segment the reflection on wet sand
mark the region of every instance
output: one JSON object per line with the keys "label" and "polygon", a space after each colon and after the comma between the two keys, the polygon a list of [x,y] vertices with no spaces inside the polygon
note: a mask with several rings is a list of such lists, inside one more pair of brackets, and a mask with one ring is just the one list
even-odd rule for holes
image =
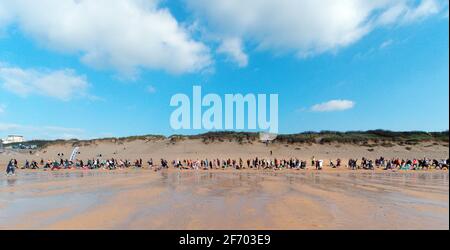
{"label": "reflection on wet sand", "polygon": [[378,173],[374,172],[340,173],[300,172],[289,171],[273,173],[220,171],[207,172],[195,171],[181,172],[173,170],[157,172],[142,170],[128,170],[120,172],[92,171],[56,172],[22,172],[17,177],[0,177],[0,229],[272,229],[449,229],[449,183],[448,172],[420,173]]}

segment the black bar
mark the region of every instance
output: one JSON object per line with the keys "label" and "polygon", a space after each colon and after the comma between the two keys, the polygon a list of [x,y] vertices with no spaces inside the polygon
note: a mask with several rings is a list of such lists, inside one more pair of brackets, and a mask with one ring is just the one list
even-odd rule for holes
{"label": "black bar", "polygon": [[[141,249],[149,249],[153,246],[163,247],[169,249],[207,249],[211,248],[228,249],[242,248],[263,249],[268,249],[284,247],[283,249],[314,249],[328,246],[333,248],[342,247],[346,249],[385,248],[399,247],[401,249],[408,247],[432,249],[435,245],[442,244],[448,236],[448,231],[330,231],[278,231],[234,230],[190,231],[176,230],[171,231],[159,230],[148,231],[132,230],[126,231],[116,230],[92,231],[0,231],[0,240],[4,243],[12,243],[16,246],[26,243],[38,244],[47,248],[84,247],[103,247],[107,244],[118,248],[131,249],[135,247]],[[245,239],[259,235],[260,242],[249,242]],[[182,238],[190,240],[189,244],[182,244]],[[206,237],[211,240],[207,242]],[[266,242],[269,236],[270,241]]]}

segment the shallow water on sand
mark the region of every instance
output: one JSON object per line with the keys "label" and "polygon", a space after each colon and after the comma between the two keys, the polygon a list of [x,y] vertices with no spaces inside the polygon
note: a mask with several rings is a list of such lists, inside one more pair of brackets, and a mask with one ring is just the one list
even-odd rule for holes
{"label": "shallow water on sand", "polygon": [[109,171],[42,172],[21,172],[15,177],[0,176],[0,229],[449,229],[449,172],[419,172],[405,173],[354,172],[332,173],[285,171],[281,172],[223,171],[205,172],[201,171],[181,172],[175,170],[156,172],[148,170]]}

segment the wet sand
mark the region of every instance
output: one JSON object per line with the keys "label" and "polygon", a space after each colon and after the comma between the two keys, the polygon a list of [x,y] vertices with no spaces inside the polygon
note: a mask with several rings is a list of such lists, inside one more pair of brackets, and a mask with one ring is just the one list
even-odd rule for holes
{"label": "wet sand", "polygon": [[278,172],[234,171],[188,171],[168,170],[159,172],[131,169],[114,171],[105,170],[52,172],[48,171],[22,171],[15,177],[0,176],[0,229],[445,229],[449,230],[449,172],[371,172],[357,171],[327,172],[283,170]]}

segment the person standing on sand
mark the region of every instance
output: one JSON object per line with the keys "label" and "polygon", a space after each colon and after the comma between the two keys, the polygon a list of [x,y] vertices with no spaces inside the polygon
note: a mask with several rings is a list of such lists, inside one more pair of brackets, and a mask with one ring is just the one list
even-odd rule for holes
{"label": "person standing on sand", "polygon": [[6,171],[6,175],[9,176],[15,175],[15,169],[14,160],[10,160],[10,161],[7,166]]}

